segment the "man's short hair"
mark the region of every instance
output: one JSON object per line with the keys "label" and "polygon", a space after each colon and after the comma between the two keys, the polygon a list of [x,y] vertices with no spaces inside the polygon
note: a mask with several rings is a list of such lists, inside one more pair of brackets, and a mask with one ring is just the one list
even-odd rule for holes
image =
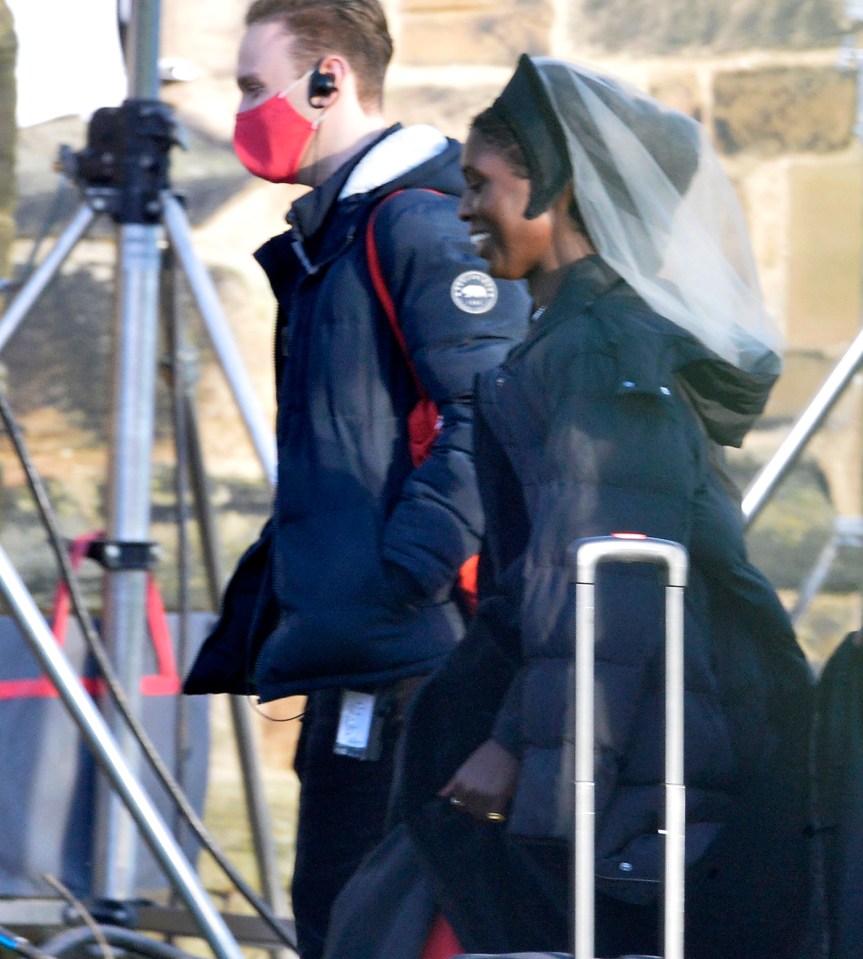
{"label": "man's short hair", "polygon": [[363,106],[378,109],[382,108],[384,77],[393,52],[393,45],[383,8],[378,0],[254,0],[246,13],[245,22],[247,26],[264,22],[279,22],[294,39],[293,51],[298,63],[304,70],[311,69],[321,58],[334,53],[345,56],[357,78],[357,96]]}

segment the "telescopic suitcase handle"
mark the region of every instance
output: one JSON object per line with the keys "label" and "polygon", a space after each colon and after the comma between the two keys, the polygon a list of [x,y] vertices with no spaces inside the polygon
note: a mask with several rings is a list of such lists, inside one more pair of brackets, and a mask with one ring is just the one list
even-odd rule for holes
{"label": "telescopic suitcase handle", "polygon": [[576,586],[575,676],[573,688],[575,728],[574,909],[573,919],[575,959],[594,959],[595,855],[594,690],[594,598],[597,567],[606,561],[662,564],[666,569],[666,625],[665,846],[664,959],[684,959],[685,790],[683,774],[683,602],[689,563],[687,550],[679,543],[635,534],[616,534],[605,537],[584,538],[573,543],[567,551]]}

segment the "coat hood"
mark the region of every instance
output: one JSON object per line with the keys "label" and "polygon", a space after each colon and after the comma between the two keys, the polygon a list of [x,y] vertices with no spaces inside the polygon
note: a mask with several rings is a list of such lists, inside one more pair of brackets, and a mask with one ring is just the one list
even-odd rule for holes
{"label": "coat hood", "polygon": [[641,392],[665,392],[674,381],[684,393],[711,439],[720,445],[738,447],[763,411],[778,373],[762,371],[743,371],[715,354],[692,335],[653,311],[623,279],[598,256],[591,256],[575,264],[567,275],[561,290],[565,315],[551,307],[542,321],[553,321],[552,314],[572,316],[573,309],[586,309],[604,323],[620,362],[621,388]]}
{"label": "coat hood", "polygon": [[689,362],[678,371],[678,382],[690,400],[711,438],[720,445],[739,447],[747,434],[762,413],[778,374],[745,373],[718,357],[711,356]]}
{"label": "coat hood", "polygon": [[[464,183],[459,164],[461,147],[458,142],[438,134],[435,142],[431,142],[427,132],[432,128],[421,126],[409,128],[396,123],[360,152],[352,157],[325,182],[294,202],[286,218],[298,238],[305,240],[314,236],[325,223],[333,207],[340,202],[351,203],[354,197],[362,195],[366,201],[405,188],[420,187],[453,196],[460,196]],[[351,188],[351,181],[361,177],[366,188],[361,194]],[[418,162],[412,157],[414,147],[423,158]]]}

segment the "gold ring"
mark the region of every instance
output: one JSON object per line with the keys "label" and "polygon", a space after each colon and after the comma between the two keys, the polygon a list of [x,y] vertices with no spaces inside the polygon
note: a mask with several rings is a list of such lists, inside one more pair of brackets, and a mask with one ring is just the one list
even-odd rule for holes
{"label": "gold ring", "polygon": [[506,817],[504,814],[497,812],[491,812],[486,815],[486,820],[494,822],[502,822],[506,821]]}
{"label": "gold ring", "polygon": [[449,801],[452,806],[459,807],[463,806],[463,802],[454,796],[449,798]]}

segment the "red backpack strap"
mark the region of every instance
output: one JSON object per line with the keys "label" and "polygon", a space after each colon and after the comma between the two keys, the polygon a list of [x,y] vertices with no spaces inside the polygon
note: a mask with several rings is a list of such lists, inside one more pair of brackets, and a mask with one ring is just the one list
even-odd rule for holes
{"label": "red backpack strap", "polygon": [[397,190],[387,196],[374,207],[368,222],[366,236],[366,255],[373,286],[378,299],[382,306],[396,340],[402,352],[418,394],[421,398],[426,394],[409,353],[404,335],[399,324],[396,310],[382,271],[375,235],[375,223],[380,210],[384,203],[403,192],[403,190]]}
{"label": "red backpack strap", "polygon": [[[403,355],[408,370],[419,398],[418,402],[408,415],[408,430],[412,462],[416,467],[427,458],[440,431],[439,413],[437,407],[427,393],[421,381],[409,352],[405,338],[400,326],[396,309],[382,271],[375,235],[375,222],[383,203],[405,191],[397,190],[385,197],[373,210],[368,222],[365,240],[367,263],[375,292],[386,316],[393,334]],[[438,195],[438,191],[426,190]]]}
{"label": "red backpack strap", "polygon": [[[409,353],[404,335],[400,327],[396,309],[385,280],[381,266],[374,231],[377,215],[386,201],[404,191],[398,190],[390,194],[375,206],[368,221],[365,240],[367,263],[375,292],[387,318],[394,336],[400,348],[420,400],[408,416],[408,426],[413,464],[417,466],[426,459],[440,431],[439,413],[435,404],[426,393]],[[468,613],[473,614],[476,606],[476,577],[478,556],[471,556],[462,566],[459,575],[459,590]],[[427,190],[434,193],[439,191]]]}

